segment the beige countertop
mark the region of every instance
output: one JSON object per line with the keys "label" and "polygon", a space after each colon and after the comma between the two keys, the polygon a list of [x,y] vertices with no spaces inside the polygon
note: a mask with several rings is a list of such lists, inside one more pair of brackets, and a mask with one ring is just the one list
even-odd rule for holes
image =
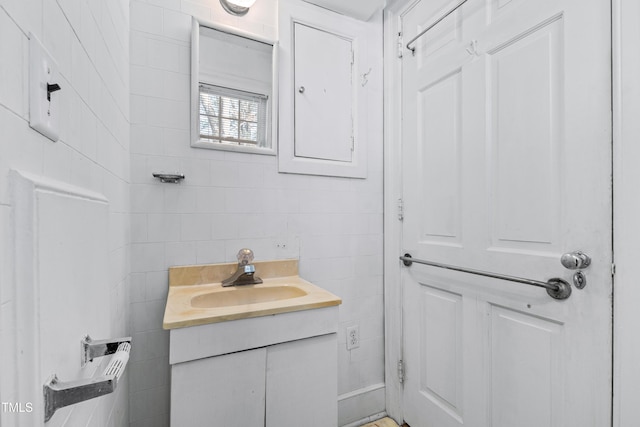
{"label": "beige countertop", "polygon": [[[333,306],[341,304],[341,298],[299,277],[298,272],[297,260],[255,262],[256,271],[255,275],[263,279],[263,284],[223,287],[220,282],[234,272],[237,265],[236,263],[178,267],[171,267],[169,274],[169,292],[163,322],[163,329],[172,329],[297,311]],[[233,301],[236,296],[241,300],[250,302],[234,305],[233,303],[211,304],[219,306],[208,307],[206,301],[218,299],[222,301]],[[258,298],[259,302],[251,302],[251,297],[252,289],[257,289],[260,294],[267,297]],[[276,295],[287,295],[282,299]],[[274,299],[270,300],[269,295],[274,295]]]}

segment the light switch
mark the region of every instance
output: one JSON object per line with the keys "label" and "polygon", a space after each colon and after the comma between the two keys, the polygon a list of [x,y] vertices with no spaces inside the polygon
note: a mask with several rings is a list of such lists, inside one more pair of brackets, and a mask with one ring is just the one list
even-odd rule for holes
{"label": "light switch", "polygon": [[30,126],[34,129],[55,142],[59,139],[60,93],[61,88],[57,64],[34,34],[29,33],[29,98]]}

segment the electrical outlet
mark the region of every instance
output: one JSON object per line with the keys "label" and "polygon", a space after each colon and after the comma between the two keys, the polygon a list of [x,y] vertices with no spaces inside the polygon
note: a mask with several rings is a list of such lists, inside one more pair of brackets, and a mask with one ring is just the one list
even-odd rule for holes
{"label": "electrical outlet", "polygon": [[355,348],[358,348],[360,344],[359,328],[358,324],[347,328],[346,330],[347,350],[351,350]]}

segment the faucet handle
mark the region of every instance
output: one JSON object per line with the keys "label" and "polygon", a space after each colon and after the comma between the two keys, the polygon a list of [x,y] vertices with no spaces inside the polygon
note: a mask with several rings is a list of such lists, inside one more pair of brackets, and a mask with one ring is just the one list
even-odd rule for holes
{"label": "faucet handle", "polygon": [[238,252],[237,257],[237,258],[239,265],[245,265],[249,264],[253,261],[254,257],[254,254],[252,250],[247,248],[243,248]]}

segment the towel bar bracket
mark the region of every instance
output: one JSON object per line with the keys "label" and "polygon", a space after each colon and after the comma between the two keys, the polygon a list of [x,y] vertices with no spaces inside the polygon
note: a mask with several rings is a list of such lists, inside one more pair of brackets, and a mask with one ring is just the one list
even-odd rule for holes
{"label": "towel bar bracket", "polygon": [[416,46],[410,46],[425,34],[450,15],[457,10],[469,0],[462,0],[450,9],[443,14],[437,19],[419,33],[406,44],[406,48],[412,51],[412,53],[415,57],[415,52]]}

